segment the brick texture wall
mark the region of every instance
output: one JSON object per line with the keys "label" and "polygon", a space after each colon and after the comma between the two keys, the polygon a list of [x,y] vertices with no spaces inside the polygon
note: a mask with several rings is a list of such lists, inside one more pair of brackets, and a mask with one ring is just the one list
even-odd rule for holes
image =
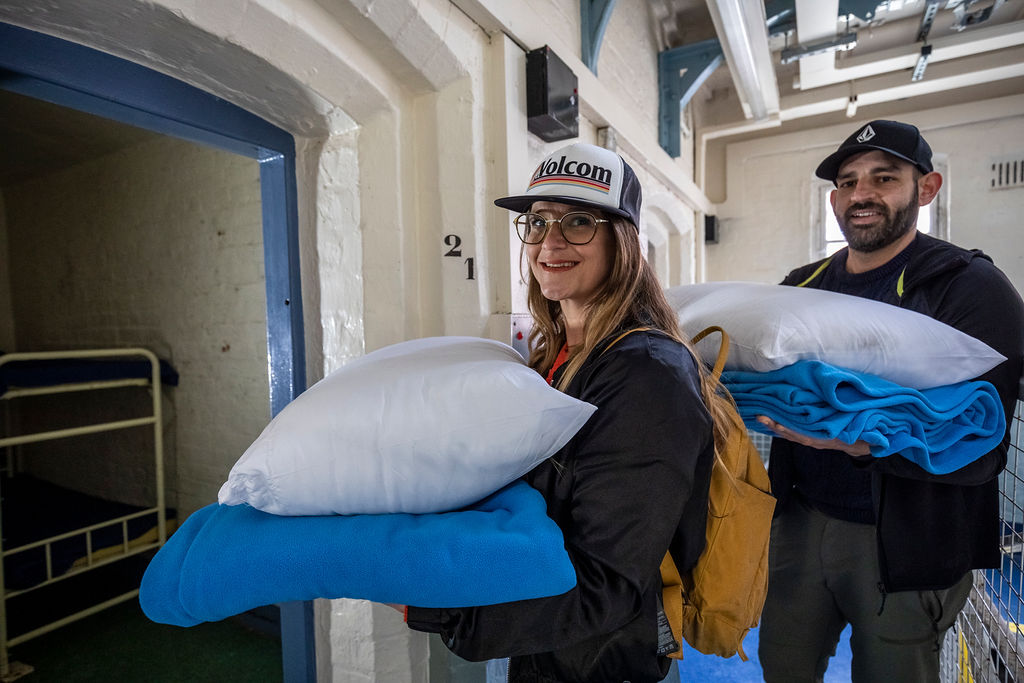
{"label": "brick texture wall", "polygon": [[[172,501],[184,515],[213,500],[231,465],[265,425],[269,417],[259,169],[256,161],[169,138],[160,138],[5,190],[12,308],[19,350],[143,346],[170,360],[181,376],[180,385],[167,390],[169,446],[167,487]],[[29,453],[29,469],[60,483],[131,502],[151,494],[151,465],[136,435],[107,439],[67,439],[47,444],[45,453]],[[93,457],[80,457],[83,447]],[[100,393],[88,401],[104,401]]]}

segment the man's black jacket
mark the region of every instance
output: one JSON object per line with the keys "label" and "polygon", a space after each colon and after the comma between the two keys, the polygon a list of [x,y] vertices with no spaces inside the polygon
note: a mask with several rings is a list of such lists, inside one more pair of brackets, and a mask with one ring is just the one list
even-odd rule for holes
{"label": "man's black jacket", "polygon": [[[1001,398],[1007,417],[1007,431],[1000,446],[954,473],[936,476],[898,455],[885,458],[859,457],[854,460],[871,471],[882,588],[883,592],[943,589],[955,584],[970,569],[1000,566],[1000,540],[998,475],[1006,464],[1012,417],[1019,391],[1024,353],[1024,303],[1004,274],[981,251],[964,249],[921,233],[911,247],[911,256],[902,276],[902,292],[893,289],[882,301],[922,313],[980,339],[1008,359],[978,379],[993,383]],[[774,438],[768,470],[780,510],[792,491],[793,473],[792,442]],[[781,284],[818,287],[820,276],[805,282],[823,264],[823,260],[792,271]]]}

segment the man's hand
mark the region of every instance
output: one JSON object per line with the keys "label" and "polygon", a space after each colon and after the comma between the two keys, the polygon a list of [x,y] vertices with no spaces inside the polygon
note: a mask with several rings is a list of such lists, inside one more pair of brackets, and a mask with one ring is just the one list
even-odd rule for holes
{"label": "man's hand", "polygon": [[837,439],[824,439],[812,437],[794,431],[765,416],[758,416],[756,420],[770,429],[779,437],[809,447],[819,449],[839,450],[853,456],[862,456],[871,455],[869,446],[864,440],[859,440],[852,444],[848,444]]}

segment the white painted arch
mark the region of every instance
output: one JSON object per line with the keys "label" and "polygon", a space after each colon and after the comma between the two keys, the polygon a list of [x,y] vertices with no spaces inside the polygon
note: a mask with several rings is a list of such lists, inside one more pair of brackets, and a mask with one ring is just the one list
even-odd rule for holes
{"label": "white painted arch", "polygon": [[695,282],[695,278],[693,212],[690,208],[669,193],[659,192],[645,197],[641,212],[641,220],[649,247],[648,251],[650,261],[663,285],[667,287]]}

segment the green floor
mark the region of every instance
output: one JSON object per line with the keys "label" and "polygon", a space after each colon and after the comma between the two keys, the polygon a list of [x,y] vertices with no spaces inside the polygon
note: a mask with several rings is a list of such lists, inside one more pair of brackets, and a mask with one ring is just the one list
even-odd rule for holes
{"label": "green floor", "polygon": [[129,601],[21,644],[11,650],[11,660],[34,666],[35,672],[18,679],[19,683],[73,683],[77,682],[154,683],[232,682],[269,683],[282,680],[280,639],[249,626],[238,618],[186,628],[172,627],[151,622],[142,613],[136,600]]}

